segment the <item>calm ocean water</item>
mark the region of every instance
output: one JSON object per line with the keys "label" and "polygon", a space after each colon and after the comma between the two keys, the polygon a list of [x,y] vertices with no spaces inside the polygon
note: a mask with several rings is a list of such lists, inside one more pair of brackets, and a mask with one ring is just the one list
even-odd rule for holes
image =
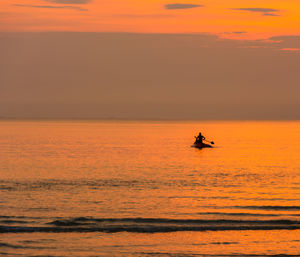
{"label": "calm ocean water", "polygon": [[[92,121],[4,121],[0,121],[0,255],[7,256],[204,256],[255,256],[296,255],[300,253],[300,122],[114,122]],[[199,150],[191,147],[195,136],[200,131],[215,144],[216,148]]]}

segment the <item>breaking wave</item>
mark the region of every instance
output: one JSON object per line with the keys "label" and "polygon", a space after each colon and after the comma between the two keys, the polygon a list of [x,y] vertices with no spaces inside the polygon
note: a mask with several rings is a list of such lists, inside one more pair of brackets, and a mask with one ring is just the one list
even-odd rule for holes
{"label": "breaking wave", "polygon": [[35,226],[8,226],[6,225],[0,226],[0,233],[19,233],[46,232],[50,233],[71,232],[104,232],[109,233],[124,232],[147,233],[169,232],[184,231],[215,231],[238,230],[293,230],[300,229],[300,221],[296,220],[281,219],[273,220],[234,220],[226,219],[210,220],[200,219],[196,220],[192,219],[171,219],[149,218],[138,218],[102,219],[83,217],[77,217],[79,218],[63,219],[58,219]]}

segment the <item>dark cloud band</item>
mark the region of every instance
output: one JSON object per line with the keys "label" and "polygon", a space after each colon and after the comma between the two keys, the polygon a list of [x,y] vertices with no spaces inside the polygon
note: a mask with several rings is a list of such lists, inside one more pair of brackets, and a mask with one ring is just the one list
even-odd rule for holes
{"label": "dark cloud band", "polygon": [[265,16],[280,16],[276,13],[280,11],[279,9],[267,8],[261,8],[255,7],[253,8],[232,8],[232,10],[245,11],[251,12],[260,13]]}
{"label": "dark cloud band", "polygon": [[276,12],[280,11],[278,9],[266,8],[232,8],[235,10],[252,11],[250,12],[264,12],[262,13],[269,12]]}
{"label": "dark cloud band", "polygon": [[56,6],[40,5],[29,5],[17,4],[13,4],[13,6],[22,7],[36,8],[51,9],[68,9],[80,11],[87,11],[87,9],[81,8],[82,7],[72,6]]}
{"label": "dark cloud band", "polygon": [[86,4],[90,2],[92,0],[46,0],[47,2],[59,4]]}
{"label": "dark cloud band", "polygon": [[195,4],[187,4],[176,3],[172,4],[167,4],[165,5],[165,9],[171,10],[178,9],[188,9],[200,7],[202,7],[205,5]]}

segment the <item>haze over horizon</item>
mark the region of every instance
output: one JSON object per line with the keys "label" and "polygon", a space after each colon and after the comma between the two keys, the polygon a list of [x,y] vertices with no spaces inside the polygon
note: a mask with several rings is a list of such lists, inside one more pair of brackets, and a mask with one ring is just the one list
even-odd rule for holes
{"label": "haze over horizon", "polygon": [[0,83],[0,116],[8,117],[83,118],[104,118],[111,117],[135,119],[289,119],[299,119],[300,96],[298,68],[300,54],[281,50],[300,44],[300,37],[284,37],[272,38],[273,42],[223,39],[213,35],[102,33],[53,32],[45,33],[25,33],[1,33],[0,53],[2,57]]}

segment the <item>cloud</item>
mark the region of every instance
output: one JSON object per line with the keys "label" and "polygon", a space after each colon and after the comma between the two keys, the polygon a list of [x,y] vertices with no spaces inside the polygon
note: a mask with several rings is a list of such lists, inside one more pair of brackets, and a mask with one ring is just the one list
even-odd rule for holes
{"label": "cloud", "polygon": [[271,13],[264,13],[263,16],[281,16],[279,14]]}
{"label": "cloud", "polygon": [[116,17],[127,18],[162,18],[177,17],[177,15],[160,14],[124,14],[120,15],[115,15]]}
{"label": "cloud", "polygon": [[260,8],[256,7],[254,8],[232,8],[232,10],[247,11],[249,12],[262,13],[262,15],[267,16],[280,16],[276,13],[280,11],[279,9],[267,8]]}
{"label": "cloud", "polygon": [[295,52],[300,51],[297,49],[300,49],[300,35],[291,35],[289,36],[280,36],[272,37],[268,40],[275,42],[277,42],[279,45],[281,50]]}
{"label": "cloud", "polygon": [[33,5],[17,4],[13,4],[13,6],[22,7],[37,8],[54,9],[68,9],[82,11],[87,11],[87,9],[81,8],[82,7],[72,6],[55,6],[39,5]]}
{"label": "cloud", "polygon": [[265,13],[272,12],[276,12],[280,10],[268,8],[233,8],[236,10],[242,10],[254,12],[261,12]]}
{"label": "cloud", "polygon": [[230,32],[224,32],[224,34],[244,34],[248,32],[245,31],[234,31]]}
{"label": "cloud", "polygon": [[171,10],[178,9],[188,9],[200,7],[204,7],[204,5],[196,4],[187,4],[176,3],[172,4],[167,4],[165,5],[165,9]]}
{"label": "cloud", "polygon": [[294,52],[299,52],[300,54],[300,48],[283,48],[279,50],[282,50],[280,51]]}
{"label": "cloud", "polygon": [[64,4],[86,4],[90,2],[92,0],[44,0],[51,3]]}

